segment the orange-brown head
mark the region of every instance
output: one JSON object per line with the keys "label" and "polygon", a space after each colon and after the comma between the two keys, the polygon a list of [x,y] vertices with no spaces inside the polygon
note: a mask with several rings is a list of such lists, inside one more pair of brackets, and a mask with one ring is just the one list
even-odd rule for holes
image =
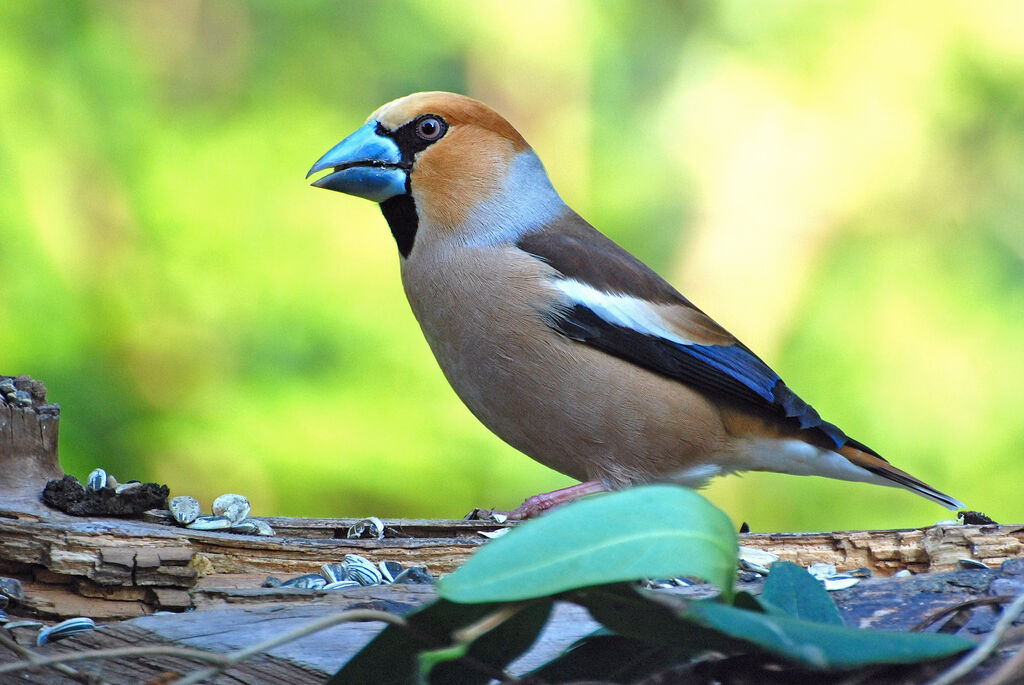
{"label": "orange-brown head", "polygon": [[500,215],[514,227],[519,216],[526,224],[546,217],[562,206],[541,165],[521,134],[506,120],[483,103],[462,95],[438,91],[417,93],[387,103],[371,114],[364,126],[339,143],[314,164],[307,176],[330,167],[333,172],[317,180],[313,185],[379,201],[403,256],[409,256],[420,224],[428,222],[433,231],[469,241],[486,232],[489,219]]}

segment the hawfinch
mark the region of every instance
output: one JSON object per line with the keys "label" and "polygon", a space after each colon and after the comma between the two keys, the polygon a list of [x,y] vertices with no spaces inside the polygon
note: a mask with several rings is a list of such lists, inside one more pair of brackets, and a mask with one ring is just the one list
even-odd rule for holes
{"label": "hawfinch", "polygon": [[475,416],[503,440],[545,465],[582,482],[578,485],[529,498],[510,516],[521,519],[580,496],[648,481],[669,481],[695,487],[715,476],[751,470],[826,477],[902,487],[954,510],[963,504],[888,463],[873,450],[842,432],[794,393],[766,363],[634,256],[591,226],[564,203],[549,180],[541,161],[516,129],[492,109],[468,96],[424,91],[382,105],[365,124],[324,154],[306,175],[332,170],[311,185],[379,202],[400,254],[402,282],[413,312],[447,380]]}

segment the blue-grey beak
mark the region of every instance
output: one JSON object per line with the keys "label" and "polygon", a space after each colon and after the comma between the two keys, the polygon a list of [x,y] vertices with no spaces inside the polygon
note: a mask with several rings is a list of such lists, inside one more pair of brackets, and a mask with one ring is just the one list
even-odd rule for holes
{"label": "blue-grey beak", "polygon": [[402,165],[402,154],[397,144],[391,138],[377,134],[378,122],[369,121],[322,156],[312,167],[306,177],[328,168],[334,168],[334,172],[312,182],[312,186],[329,189],[365,198],[379,203],[397,195],[406,194],[407,176],[407,167]]}

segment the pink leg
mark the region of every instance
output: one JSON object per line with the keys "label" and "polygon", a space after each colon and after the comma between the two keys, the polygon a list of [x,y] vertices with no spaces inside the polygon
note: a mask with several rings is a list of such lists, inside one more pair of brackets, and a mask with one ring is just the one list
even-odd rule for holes
{"label": "pink leg", "polygon": [[548,510],[585,496],[608,490],[600,481],[588,481],[547,493],[543,493],[529,497],[518,507],[507,515],[510,520],[522,520],[538,516]]}

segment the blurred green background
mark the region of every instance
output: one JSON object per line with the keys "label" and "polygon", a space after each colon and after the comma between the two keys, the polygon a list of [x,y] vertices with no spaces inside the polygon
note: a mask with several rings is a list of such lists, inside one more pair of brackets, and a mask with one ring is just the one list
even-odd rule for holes
{"label": "blurred green background", "polygon": [[[317,158],[384,102],[416,90],[447,89],[479,97],[507,116],[535,147],[568,204],[655,268],[767,360],[820,413],[907,470],[1005,523],[1024,519],[1020,488],[1024,476],[1024,2],[434,2],[100,2],[0,2],[0,372],[42,378],[63,408],[60,446],[64,468],[80,477],[100,465],[122,478],[156,479],[205,503],[226,490],[249,495],[256,515],[459,517],[474,506],[513,507],[527,496],[572,482],[513,451],[479,425],[447,387],[404,300],[393,240],[373,203],[309,188],[303,174]],[[718,480],[706,492],[737,521],[748,520],[755,531],[916,526],[947,516],[941,508],[900,490],[814,479],[752,473]]]}

